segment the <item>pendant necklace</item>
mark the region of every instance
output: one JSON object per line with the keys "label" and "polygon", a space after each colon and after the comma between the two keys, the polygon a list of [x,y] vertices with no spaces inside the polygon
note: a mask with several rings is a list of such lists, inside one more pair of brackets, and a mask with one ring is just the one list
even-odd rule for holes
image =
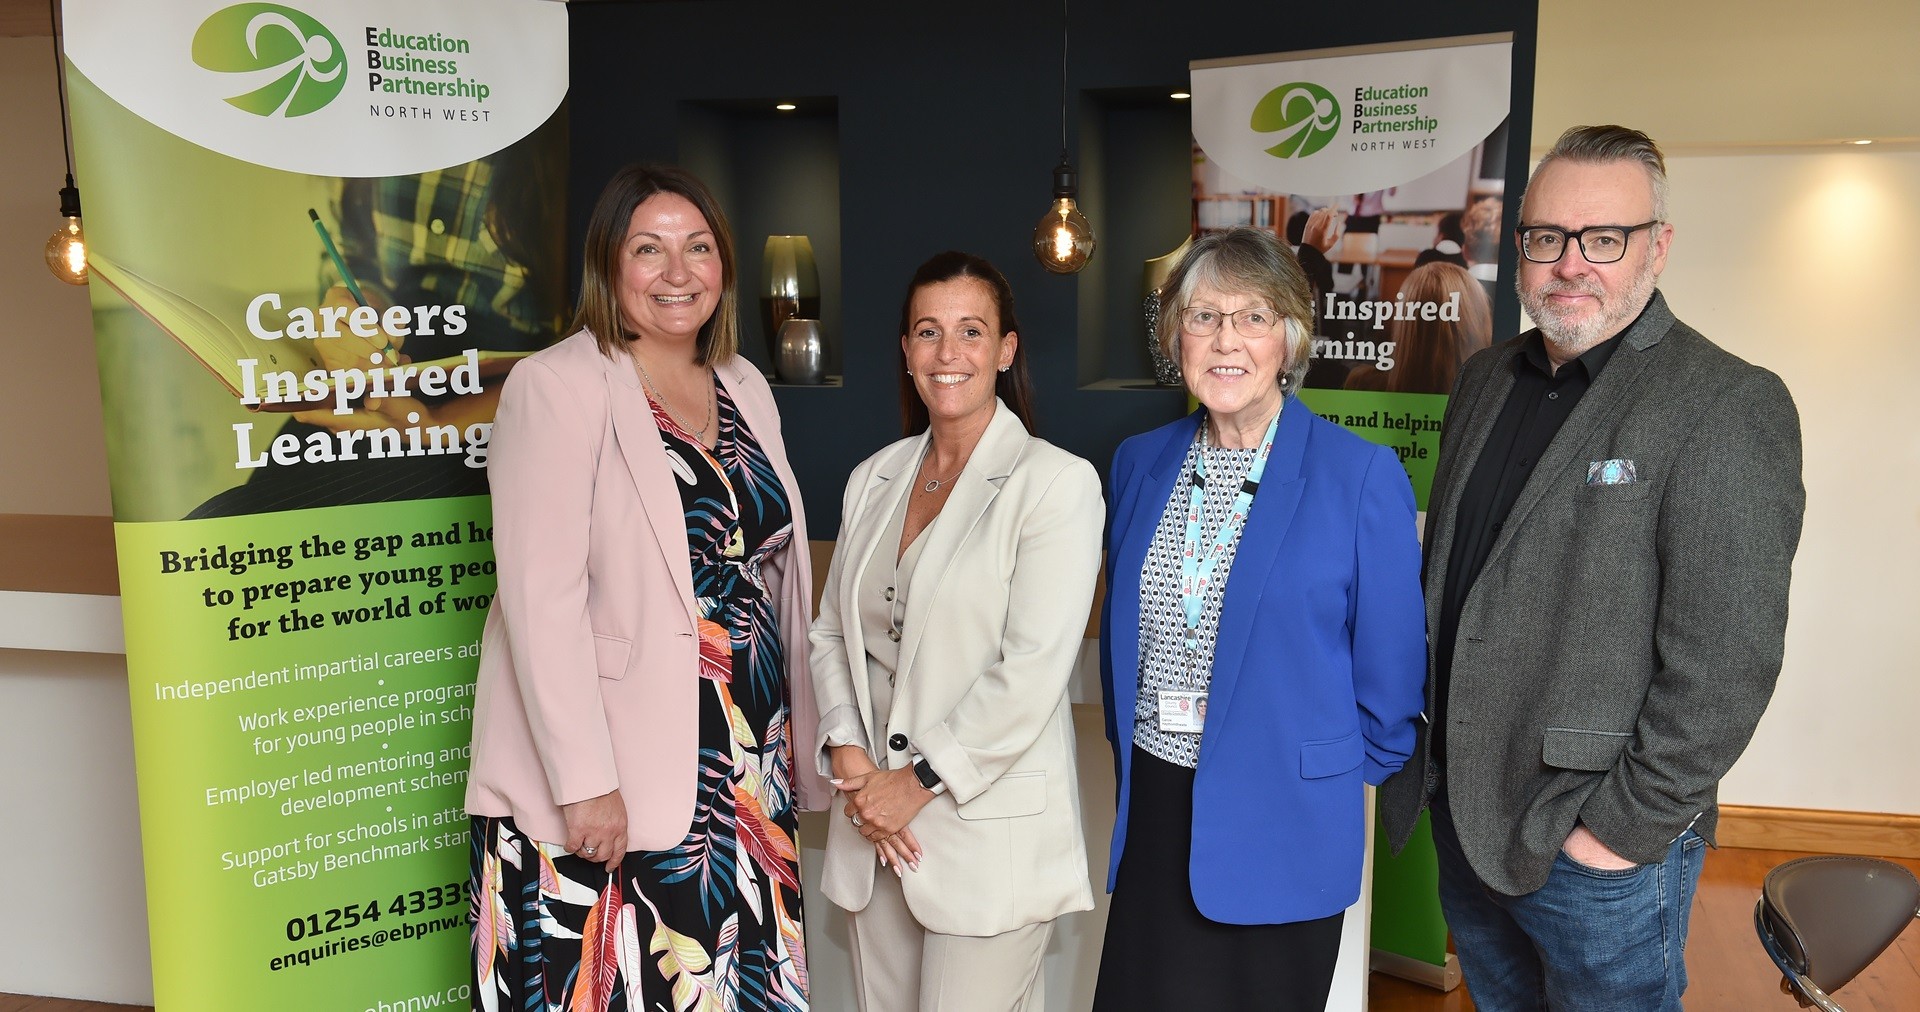
{"label": "pendant necklace", "polygon": [[[922,491],[929,494],[938,492],[941,487],[952,484],[964,470],[967,462],[964,458],[959,467],[947,479],[927,479],[922,486]],[[922,468],[924,468],[927,456],[923,453],[922,462]]]}
{"label": "pendant necklace", "polygon": [[[685,430],[689,429],[687,424],[673,408],[650,377],[638,355],[631,356],[649,392],[668,411],[668,415]],[[705,421],[698,430],[688,430],[696,441],[704,445],[706,433],[713,423],[715,414],[715,401],[718,399],[709,393],[706,403],[707,412]],[[709,371],[709,386],[711,386],[711,375]]]}

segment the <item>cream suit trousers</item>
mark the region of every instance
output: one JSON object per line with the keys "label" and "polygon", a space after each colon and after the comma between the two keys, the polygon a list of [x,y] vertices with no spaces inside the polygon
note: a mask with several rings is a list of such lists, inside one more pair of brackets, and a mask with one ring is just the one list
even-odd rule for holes
{"label": "cream suit trousers", "polygon": [[864,910],[850,914],[853,968],[860,1012],[1042,1012],[1044,1001],[1042,959],[1053,927],[1050,920],[987,937],[951,935],[927,931],[910,914],[898,878],[887,868],[875,872],[871,901]]}

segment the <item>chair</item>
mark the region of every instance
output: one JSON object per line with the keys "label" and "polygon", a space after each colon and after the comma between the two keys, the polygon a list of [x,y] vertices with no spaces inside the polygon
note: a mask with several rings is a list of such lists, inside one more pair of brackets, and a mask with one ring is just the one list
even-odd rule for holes
{"label": "chair", "polygon": [[1843,856],[1814,856],[1782,863],[1767,874],[1755,912],[1755,927],[1761,943],[1783,975],[1782,991],[1795,996],[1801,1007],[1816,1006],[1826,1012],[1845,1012],[1829,995],[1844,986],[1878,957],[1920,912],[1920,881],[1904,866],[1879,859]]}

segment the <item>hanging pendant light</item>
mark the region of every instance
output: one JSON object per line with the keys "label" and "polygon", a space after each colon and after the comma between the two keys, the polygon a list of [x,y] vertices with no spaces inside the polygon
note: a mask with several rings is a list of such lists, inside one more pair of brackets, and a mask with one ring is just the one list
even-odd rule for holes
{"label": "hanging pendant light", "polygon": [[1090,261],[1096,241],[1089,221],[1076,205],[1077,174],[1069,162],[1063,149],[1061,160],[1054,170],[1054,201],[1037,225],[1033,237],[1035,255],[1046,269],[1054,273],[1065,274],[1078,272]]}
{"label": "hanging pendant light", "polygon": [[1053,202],[1036,225],[1033,236],[1033,248],[1036,257],[1044,268],[1055,274],[1074,274],[1086,266],[1094,252],[1096,240],[1090,223],[1077,205],[1077,175],[1068,157],[1067,136],[1067,3],[1063,0],[1061,83],[1060,101],[1061,117],[1061,146],[1060,161],[1053,171]]}
{"label": "hanging pendant light", "polygon": [[49,239],[45,248],[45,258],[54,276],[67,284],[84,285],[88,283],[88,270],[81,219],[80,197],[73,178],[71,149],[67,134],[68,117],[64,86],[64,63],[56,8],[57,0],[50,0],[50,21],[52,25],[57,89],[60,97],[61,125],[67,170],[64,187],[59,191],[61,216],[64,220]]}
{"label": "hanging pendant light", "polygon": [[55,231],[46,244],[45,255],[49,268],[58,279],[71,285],[84,285],[89,282],[78,190],[73,184],[73,177],[69,174],[66,178],[67,185],[60,191],[60,211],[65,223]]}

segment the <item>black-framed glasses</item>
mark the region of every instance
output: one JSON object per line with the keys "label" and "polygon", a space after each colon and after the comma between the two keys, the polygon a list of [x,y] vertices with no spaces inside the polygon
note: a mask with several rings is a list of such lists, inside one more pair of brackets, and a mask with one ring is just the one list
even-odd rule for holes
{"label": "black-framed glasses", "polygon": [[1245,308],[1228,314],[1209,307],[1188,307],[1180,312],[1183,331],[1196,337],[1212,337],[1230,319],[1239,335],[1248,338],[1261,338],[1269,335],[1279,323],[1280,316],[1277,311],[1264,307]]}
{"label": "black-framed glasses", "polygon": [[1585,259],[1592,264],[1616,263],[1625,255],[1630,234],[1662,223],[1657,219],[1636,225],[1596,225],[1572,231],[1548,225],[1522,226],[1515,228],[1523,254],[1528,261],[1546,264],[1556,263],[1561,259],[1571,239],[1578,244]]}

